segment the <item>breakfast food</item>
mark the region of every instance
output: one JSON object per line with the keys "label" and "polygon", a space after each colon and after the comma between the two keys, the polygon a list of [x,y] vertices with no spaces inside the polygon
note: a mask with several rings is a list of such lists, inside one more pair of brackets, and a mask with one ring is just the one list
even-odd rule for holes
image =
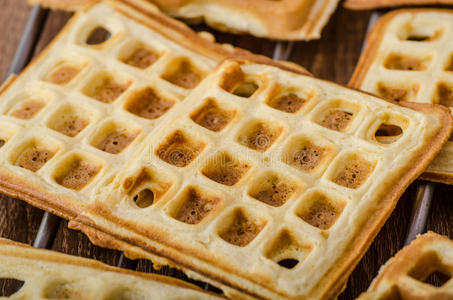
{"label": "breakfast food", "polygon": [[[368,43],[349,84],[352,87],[376,94],[397,101],[405,101],[435,103],[445,105],[453,111],[453,97],[452,56],[453,50],[450,46],[450,39],[453,35],[453,11],[436,9],[406,9],[391,12],[383,16],[374,27],[367,38]],[[453,140],[450,139],[433,162],[422,176],[423,179],[445,183],[453,184]]]}
{"label": "breakfast food", "polygon": [[453,4],[453,0],[346,0],[344,6],[351,9],[358,9],[356,10],[365,9],[372,9],[382,7],[402,6],[409,5],[422,5],[445,4]]}
{"label": "breakfast food", "polygon": [[404,107],[328,82],[282,70],[276,67],[244,61],[228,60],[209,75],[186,97],[183,104],[164,115],[161,125],[150,131],[141,148],[102,193],[71,222],[70,227],[85,231],[97,245],[122,249],[132,257],[146,257],[161,265],[169,264],[183,269],[189,276],[207,281],[221,288],[231,298],[248,296],[269,299],[327,299],[338,295],[350,273],[394,207],[398,198],[410,182],[419,175],[451,133],[451,116],[445,107],[405,102]]}
{"label": "breakfast food", "polygon": [[[304,0],[267,1],[263,2],[252,0],[191,0],[187,1],[167,0],[148,0],[154,3],[163,11],[173,16],[190,20],[191,22],[204,20],[209,25],[220,30],[252,34],[256,36],[282,40],[309,40],[319,38],[322,30],[337,6],[339,0],[320,0],[316,1]],[[28,0],[32,4],[40,4],[56,8],[71,9],[77,9],[88,3],[98,2],[100,0]],[[147,1],[127,0],[132,4]]]}
{"label": "breakfast food", "polygon": [[11,299],[72,299],[89,300],[102,299],[106,300],[121,299],[159,299],[163,300],[202,299],[221,299],[223,298],[204,292],[194,285],[172,278],[158,275],[135,272],[109,266],[94,260],[67,255],[51,251],[33,248],[29,246],[0,238],[0,280],[2,284],[2,296]]}
{"label": "breakfast food", "polygon": [[408,246],[400,251],[383,266],[367,292],[362,294],[357,300],[401,299],[402,300],[423,299],[429,300],[442,299],[451,299],[453,296],[452,281],[450,279],[453,272],[453,242],[447,237],[430,232],[420,236]]}
{"label": "breakfast food", "polygon": [[179,104],[190,91],[222,60],[228,57],[242,57],[278,65],[296,72],[305,72],[301,67],[277,62],[228,45],[214,44],[209,36],[196,34],[180,22],[170,19],[148,4],[140,13],[122,1],[98,4],[75,15],[51,45],[18,77],[6,82],[0,91],[2,116],[0,122],[3,127],[1,138],[2,163],[0,169],[0,190],[10,195],[19,197],[36,205],[66,218],[74,218],[83,206],[93,200],[100,189],[122,169],[150,130],[159,124],[162,116]]}
{"label": "breakfast food", "polygon": [[397,104],[305,75],[303,68],[278,62],[229,46],[220,46],[146,5],[140,11],[126,1],[110,1],[85,8],[76,15],[53,43],[18,77],[5,83],[0,94],[2,134],[0,177],[0,191],[69,219],[70,227],[83,230],[95,244],[124,251],[131,258],[151,258],[156,265],[168,264],[183,269],[189,276],[205,280],[221,288],[231,298],[255,297],[268,299],[329,298],[338,295],[350,273],[392,210],[403,191],[426,167],[449,137],[453,127],[451,115],[445,107],[412,103]]}

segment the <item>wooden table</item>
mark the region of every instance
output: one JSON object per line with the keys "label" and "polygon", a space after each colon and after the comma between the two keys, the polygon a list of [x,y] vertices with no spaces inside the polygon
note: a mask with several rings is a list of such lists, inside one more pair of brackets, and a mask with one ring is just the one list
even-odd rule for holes
{"label": "wooden table", "polygon": [[[296,43],[291,60],[304,66],[318,77],[346,84],[352,73],[359,56],[370,14],[369,12],[352,12],[339,7],[323,33],[323,38],[318,41]],[[416,191],[416,182],[406,192],[400,200],[396,209],[365,256],[352,274],[345,291],[339,299],[355,299],[361,292],[365,291],[383,263],[385,262],[403,246]],[[31,244],[36,236],[43,212],[19,200],[0,195],[0,236],[21,242]],[[0,78],[5,78],[30,10],[26,5],[24,0],[0,0],[3,4],[0,13],[0,27],[3,31],[0,35]],[[63,220],[51,249],[71,254],[98,259],[108,264],[116,265],[120,256],[119,252],[100,248],[92,245],[86,236],[79,232],[67,229],[67,222]],[[437,184],[432,209],[427,226],[430,230],[453,237],[453,187]],[[225,42],[271,56],[275,45],[273,42],[248,36],[237,36],[215,32],[218,41]],[[62,12],[50,12],[37,48],[38,54],[68,20],[70,14]],[[152,272],[152,264],[147,261],[139,261],[137,271]],[[164,269],[159,272],[185,278],[183,274],[172,270]]]}

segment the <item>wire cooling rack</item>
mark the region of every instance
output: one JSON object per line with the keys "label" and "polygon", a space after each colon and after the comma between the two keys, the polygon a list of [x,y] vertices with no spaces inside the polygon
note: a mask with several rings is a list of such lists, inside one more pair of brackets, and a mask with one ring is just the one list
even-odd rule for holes
{"label": "wire cooling rack", "polygon": [[[30,61],[32,57],[44,25],[47,19],[48,11],[40,6],[34,6],[32,9],[18,47],[9,70],[9,75],[16,74],[23,70]],[[431,206],[435,184],[433,183],[418,182],[418,188],[415,199],[413,203],[409,229],[406,235],[405,244],[409,244],[417,235],[423,233],[425,229]],[[45,212],[42,218],[37,235],[32,246],[39,248],[51,248],[57,233],[61,219],[51,213]],[[273,58],[279,60],[288,60],[294,47],[294,43],[290,42],[276,42],[273,55]],[[137,268],[137,261],[131,261],[122,254],[116,266],[133,270]],[[368,31],[383,13],[382,11],[376,11],[371,14],[368,26]],[[207,291],[220,291],[208,284],[199,284]],[[171,271],[168,275],[173,275]]]}

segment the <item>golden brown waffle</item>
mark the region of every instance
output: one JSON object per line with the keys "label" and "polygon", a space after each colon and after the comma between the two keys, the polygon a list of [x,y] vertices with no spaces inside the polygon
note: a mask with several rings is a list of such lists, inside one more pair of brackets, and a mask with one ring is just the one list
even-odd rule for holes
{"label": "golden brown waffle", "polygon": [[344,6],[347,8],[356,10],[371,9],[383,7],[408,6],[406,5],[422,5],[445,4],[453,4],[453,0],[346,0]]}
{"label": "golden brown waffle", "polygon": [[[162,10],[170,15],[187,19],[192,22],[204,20],[208,24],[217,29],[239,33],[249,33],[259,37],[283,40],[308,40],[320,38],[322,29],[337,6],[339,0],[300,0],[266,1],[266,3],[254,0],[190,0],[186,1],[174,0],[149,0],[159,6]],[[98,2],[100,0],[28,0],[32,4],[40,4],[56,8],[71,9],[77,9],[88,3]],[[132,4],[141,1],[129,0]]]}
{"label": "golden brown waffle", "polygon": [[[368,43],[349,84],[352,87],[373,93],[389,99],[418,102],[439,103],[449,107],[453,112],[453,75],[452,60],[453,48],[449,45],[453,35],[453,11],[434,9],[407,9],[390,12],[380,19],[368,36]],[[453,184],[453,141],[451,138],[422,176],[424,179],[446,183]]]}
{"label": "golden brown waffle", "polygon": [[[190,276],[206,280],[224,289],[229,297],[296,298],[331,298],[340,292],[348,276],[392,210],[398,197],[429,163],[450,135],[453,126],[450,113],[445,107],[420,104],[396,104],[331,83],[300,75],[302,68],[272,61],[229,46],[217,45],[153,9],[137,12],[123,1],[96,5],[79,12],[47,50],[18,77],[3,86],[0,123],[3,127],[0,174],[0,190],[72,220],[71,226],[85,231],[96,244],[123,250],[130,256],[151,258],[158,264],[169,264],[184,269]],[[227,57],[241,58],[237,61],[228,60],[212,72],[219,61]],[[98,43],[107,30],[112,34],[106,42]]]}
{"label": "golden brown waffle", "polygon": [[118,1],[107,4],[99,4],[76,15],[47,49],[27,69],[22,75],[5,83],[1,91],[1,143],[0,190],[10,195],[19,197],[67,218],[75,217],[83,206],[95,198],[96,194],[121,170],[137,149],[149,131],[160,123],[161,117],[178,104],[200,80],[215,68],[218,62],[228,57],[242,57],[287,67],[296,72],[305,72],[302,68],[294,65],[279,63],[231,46],[215,44],[207,37],[198,35],[181,23],[167,17],[151,6],[139,13],[127,5]]}
{"label": "golden brown waffle", "polygon": [[223,299],[204,292],[197,287],[176,279],[158,275],[141,273],[108,266],[98,261],[66,255],[57,252],[33,248],[23,244],[0,238],[0,275],[2,282],[8,281],[11,293],[8,299],[77,299],[81,300],[114,299],[159,299],[163,300],[202,299]]}
{"label": "golden brown waffle", "polygon": [[[348,276],[392,210],[398,198],[407,186],[424,169],[451,132],[451,116],[445,107],[410,103],[402,107],[379,98],[306,76],[297,75],[268,65],[227,61],[193,90],[182,104],[164,116],[161,125],[152,130],[142,144],[142,148],[112,182],[69,226],[86,232],[96,244],[123,250],[130,256],[151,258],[157,264],[168,264],[181,268],[193,277],[202,279],[221,287],[229,297],[255,297],[269,299],[330,299],[340,292]],[[390,137],[391,129],[398,128],[402,131]]]}
{"label": "golden brown waffle", "polygon": [[450,279],[453,273],[453,241],[444,236],[439,235],[433,232],[430,232],[423,235],[418,236],[416,240],[399,252],[384,265],[379,272],[379,275],[375,278],[368,291],[360,296],[357,300],[379,300],[384,299],[407,300],[445,300],[453,298],[453,281]]}

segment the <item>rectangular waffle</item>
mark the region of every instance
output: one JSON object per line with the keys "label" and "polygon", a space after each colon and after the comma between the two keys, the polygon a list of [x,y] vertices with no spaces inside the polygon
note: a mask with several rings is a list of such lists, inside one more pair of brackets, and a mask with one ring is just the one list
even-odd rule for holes
{"label": "rectangular waffle", "polygon": [[453,272],[453,241],[446,237],[437,234],[433,232],[430,232],[419,236],[408,246],[400,251],[383,266],[367,292],[361,295],[357,300],[376,300],[385,299],[410,300],[417,299],[432,300],[453,299],[453,282],[451,279]]}
{"label": "rectangular waffle", "polygon": [[[173,16],[187,19],[193,22],[203,20],[212,27],[223,30],[239,33],[249,33],[256,36],[282,40],[308,40],[320,38],[322,29],[328,21],[330,16],[336,8],[339,0],[295,0],[275,1],[249,0],[190,0],[186,1],[172,0],[149,0],[157,5],[163,11]],[[32,4],[40,4],[56,8],[71,9],[76,9],[87,3],[97,2],[100,0],[28,0]],[[133,0],[128,0],[132,4],[141,1]]]}
{"label": "rectangular waffle", "polygon": [[0,276],[2,283],[9,287],[9,293],[0,295],[12,299],[76,299],[80,300],[111,299],[151,299],[155,300],[210,299],[223,299],[204,292],[195,286],[173,278],[158,275],[135,272],[109,266],[94,260],[67,255],[51,251],[33,248],[26,245],[0,238]]}
{"label": "rectangular waffle", "polygon": [[181,23],[166,16],[150,6],[140,13],[120,0],[108,3],[98,4],[75,15],[51,45],[32,63],[22,75],[7,82],[0,91],[0,124],[4,128],[0,136],[1,155],[0,176],[0,190],[5,193],[26,200],[35,205],[67,218],[74,218],[83,206],[93,200],[95,196],[124,166],[138,148],[149,131],[160,123],[161,117],[179,104],[194,86],[222,60],[229,57],[243,57],[287,67],[296,72],[305,72],[300,66],[279,63],[231,46],[216,44],[210,40],[210,36],[197,34]]}
{"label": "rectangular waffle", "polygon": [[[157,264],[177,266],[193,277],[205,280],[221,287],[229,297],[253,297],[269,299],[329,299],[341,292],[347,278],[394,207],[398,198],[409,184],[421,173],[451,133],[451,115],[446,107],[404,102],[402,106],[328,82],[288,72],[272,66],[254,63],[228,60],[191,92],[181,105],[169,112],[144,140],[142,148],[117,175],[110,185],[70,223],[70,227],[84,230],[96,244],[123,250],[130,256],[151,258]],[[396,128],[401,131],[391,136],[378,133]]]}
{"label": "rectangular waffle", "polygon": [[366,9],[371,9],[383,7],[405,6],[406,5],[422,5],[445,4],[453,4],[453,0],[346,0],[344,5],[346,8],[359,10]]}
{"label": "rectangular waffle", "polygon": [[[453,11],[436,9],[406,9],[391,12],[383,16],[374,27],[367,38],[367,46],[360,59],[349,85],[356,88],[398,101],[400,100],[418,102],[439,103],[449,107],[453,112],[453,69],[452,65],[453,49],[451,42],[453,35]],[[446,183],[453,184],[453,139],[452,137],[422,176],[424,179]]]}

